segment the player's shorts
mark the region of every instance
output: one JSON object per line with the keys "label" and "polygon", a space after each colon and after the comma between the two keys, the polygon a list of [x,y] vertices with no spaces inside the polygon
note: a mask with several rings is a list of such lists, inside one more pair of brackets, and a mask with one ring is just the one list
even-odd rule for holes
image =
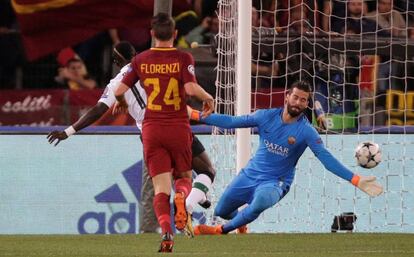
{"label": "player's shorts", "polygon": [[193,158],[198,156],[205,151],[205,149],[204,147],[197,137],[193,134],[192,149],[192,156]]}
{"label": "player's shorts", "polygon": [[169,172],[173,169],[176,174],[177,174],[191,170],[192,158],[192,152],[191,148],[192,142],[192,137],[191,128],[187,125],[173,125],[163,126],[146,124],[143,128],[142,138],[144,151],[144,160],[147,165],[150,177],[153,177],[162,173]]}

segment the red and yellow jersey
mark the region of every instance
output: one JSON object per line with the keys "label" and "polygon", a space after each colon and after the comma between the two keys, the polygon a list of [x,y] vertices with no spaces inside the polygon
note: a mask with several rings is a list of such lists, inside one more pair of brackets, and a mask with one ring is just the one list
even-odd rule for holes
{"label": "red and yellow jersey", "polygon": [[130,68],[127,72],[122,81],[122,82],[131,88],[139,80],[147,95],[147,108],[145,114],[144,122],[171,123],[180,123],[184,122],[188,123],[188,116],[186,108],[186,96],[184,84],[188,82],[196,82],[194,71],[194,61],[192,55],[186,52],[180,51],[175,48],[152,48],[139,54],[132,60]]}

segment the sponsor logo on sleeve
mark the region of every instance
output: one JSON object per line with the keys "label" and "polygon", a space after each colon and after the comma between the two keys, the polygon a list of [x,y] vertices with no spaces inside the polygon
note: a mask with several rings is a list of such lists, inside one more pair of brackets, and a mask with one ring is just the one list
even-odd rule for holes
{"label": "sponsor logo on sleeve", "polygon": [[106,87],[102,95],[101,94],[101,98],[107,98],[109,95],[109,89],[110,88]]}

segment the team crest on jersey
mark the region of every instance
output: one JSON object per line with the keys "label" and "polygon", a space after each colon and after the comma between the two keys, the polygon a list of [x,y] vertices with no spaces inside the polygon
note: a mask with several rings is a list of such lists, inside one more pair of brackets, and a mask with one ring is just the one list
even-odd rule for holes
{"label": "team crest on jersey", "polygon": [[193,75],[195,75],[195,70],[193,65],[189,65],[188,68],[189,73]]}
{"label": "team crest on jersey", "polygon": [[296,140],[295,137],[291,136],[289,136],[288,139],[288,144],[292,145],[295,144]]}

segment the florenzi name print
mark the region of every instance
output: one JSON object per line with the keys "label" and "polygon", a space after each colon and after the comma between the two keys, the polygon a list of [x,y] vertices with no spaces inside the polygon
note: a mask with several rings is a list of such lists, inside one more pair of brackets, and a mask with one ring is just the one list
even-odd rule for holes
{"label": "florenzi name print", "polygon": [[154,64],[148,64],[144,63],[140,65],[140,69],[142,73],[151,74],[157,73],[158,74],[167,74],[176,73],[180,72],[180,66],[178,62],[174,63]]}

